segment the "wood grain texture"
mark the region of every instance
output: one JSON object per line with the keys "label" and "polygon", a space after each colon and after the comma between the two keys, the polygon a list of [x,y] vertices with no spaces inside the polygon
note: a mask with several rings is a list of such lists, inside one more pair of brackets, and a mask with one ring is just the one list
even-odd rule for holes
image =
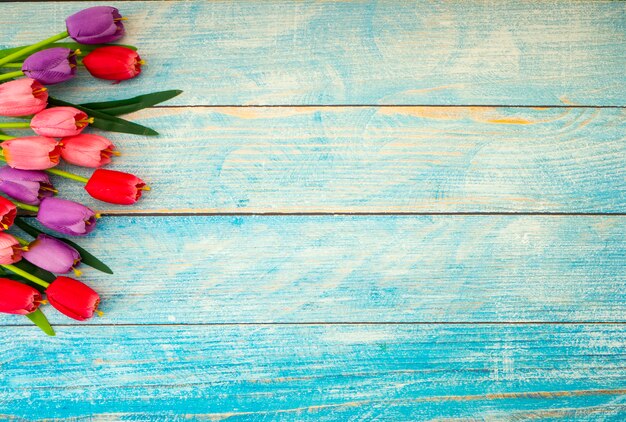
{"label": "wood grain texture", "polygon": [[287,108],[160,108],[135,113],[131,118],[160,130],[160,138],[112,135],[123,155],[116,159],[112,169],[135,172],[155,188],[133,207],[118,207],[92,201],[78,184],[72,182],[61,185],[62,194],[75,198],[105,212],[141,213],[202,212],[206,213],[407,212],[626,212],[626,112],[622,109],[549,109],[470,107],[309,107]]}
{"label": "wood grain texture", "polygon": [[[620,420],[626,417],[626,381],[624,374],[626,335],[624,325],[441,326],[330,326],[308,325],[301,326],[141,327],[60,327],[58,338],[44,338],[33,328],[23,327],[0,331],[0,416],[33,420],[46,417],[116,420],[220,420],[224,419],[353,420],[360,419],[413,420],[460,418],[479,420],[502,420],[560,418],[567,420]],[[25,340],[31,347],[22,347]]]}
{"label": "wood grain texture", "polygon": [[[303,104],[359,104],[608,105],[626,106],[626,4],[619,2],[464,1],[460,2],[393,1],[321,2],[263,1],[245,1],[137,2],[116,1],[115,5],[127,16],[128,36],[122,41],[137,45],[148,63],[141,78],[123,83],[124,87],[134,93],[154,91],[155,87],[186,90],[185,95],[173,100],[178,105]],[[50,35],[62,31],[64,17],[92,3],[44,2],[35,7],[28,3],[5,4],[0,19],[0,41],[5,47],[29,44],[41,38],[41,28],[49,28]],[[51,90],[76,101],[105,99],[120,94],[119,90],[107,89],[108,82],[94,82],[83,76],[76,81]]]}
{"label": "wood grain texture", "polygon": [[[87,270],[82,278],[102,294],[104,317],[91,319],[90,324],[304,322],[328,322],[599,321],[626,322],[626,225],[621,217],[495,216],[352,216],[274,217],[105,217],[95,234],[81,242],[112,266],[117,275],[110,276]],[[75,323],[47,306],[49,318],[56,323]],[[28,324],[23,317],[3,316],[0,324]]]}

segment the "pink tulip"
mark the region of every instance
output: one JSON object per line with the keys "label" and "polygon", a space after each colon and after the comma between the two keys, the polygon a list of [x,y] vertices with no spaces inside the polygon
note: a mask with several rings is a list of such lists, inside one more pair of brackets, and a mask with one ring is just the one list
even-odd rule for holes
{"label": "pink tulip", "polygon": [[88,134],[80,134],[80,135],[63,138],[61,141],[62,147],[61,154],[63,159],[69,163],[80,166],[95,168],[105,165],[111,162],[111,155],[119,155],[111,141],[104,137],[98,135]]}
{"label": "pink tulip", "polygon": [[44,109],[47,105],[48,95],[47,89],[34,79],[28,78],[22,78],[15,80],[0,84],[0,116],[6,116],[10,117],[25,116],[37,113]]}
{"label": "pink tulip", "polygon": [[73,107],[53,107],[41,111],[32,118],[30,125],[32,130],[40,136],[53,137],[62,137],[78,135],[89,123],[93,122],[93,118],[88,118],[87,114]]}
{"label": "pink tulip", "polygon": [[44,170],[56,166],[59,162],[61,151],[61,147],[56,140],[47,137],[39,136],[28,136],[30,137],[15,138],[2,142],[0,145],[3,151],[4,157],[8,165],[13,168],[25,170]]}
{"label": "pink tulip", "polygon": [[15,263],[21,260],[22,249],[17,239],[8,233],[0,232],[0,264],[6,265]]}

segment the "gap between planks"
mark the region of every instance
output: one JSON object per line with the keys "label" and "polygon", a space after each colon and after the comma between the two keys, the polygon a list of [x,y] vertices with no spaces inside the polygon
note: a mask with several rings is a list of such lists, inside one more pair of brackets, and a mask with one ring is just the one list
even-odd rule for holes
{"label": "gap between planks", "polygon": [[[300,212],[231,212],[208,212],[204,211],[194,212],[180,211],[162,212],[146,212],[139,211],[135,212],[107,212],[101,213],[102,216],[117,217],[175,217],[188,216],[209,217],[211,216],[218,217],[222,216],[227,217],[253,217],[294,216],[553,216],[557,217],[578,216],[601,217],[605,216],[618,217],[626,216],[626,213],[613,213],[609,212],[605,213],[597,212],[582,213],[578,212],[567,213],[561,212]],[[24,216],[35,216],[35,214],[24,214]]]}
{"label": "gap between planks", "polygon": [[521,105],[491,104],[487,105],[481,104],[477,105],[473,104],[442,104],[438,105],[422,104],[387,104],[383,103],[379,104],[308,104],[304,105],[292,104],[212,104],[178,105],[157,105],[148,108],[178,109],[176,108],[302,108],[372,108],[376,107],[397,108],[425,107],[432,108],[512,108],[557,109],[622,109],[626,108],[624,105]]}
{"label": "gap between planks", "polygon": [[[464,326],[468,325],[493,326],[531,326],[544,325],[557,326],[580,325],[608,325],[620,326],[626,324],[626,321],[455,321],[448,322],[442,321],[392,322],[393,321],[371,322],[366,321],[356,322],[312,322],[242,322],[208,323],[143,323],[139,324],[133,323],[112,323],[80,325],[80,327],[179,327],[196,326],[200,327],[207,326],[257,326],[261,327],[266,326],[427,326],[431,325],[446,326]],[[15,324],[13,325],[0,325],[0,327],[32,327],[32,324]],[[54,327],[69,327],[76,328],[77,324],[64,324],[54,323]]]}
{"label": "gap between planks", "polygon": [[[202,211],[170,210],[162,212],[151,212],[138,211],[115,211],[99,212],[100,216],[107,217],[219,217],[247,217],[306,216],[397,216],[487,216],[543,216],[566,217],[574,216],[591,217],[622,217],[626,216],[626,212],[507,212],[506,211],[500,212],[496,211],[492,212],[429,212],[356,212],[224,212]],[[35,218],[37,213],[27,212],[23,212],[18,216]]]}

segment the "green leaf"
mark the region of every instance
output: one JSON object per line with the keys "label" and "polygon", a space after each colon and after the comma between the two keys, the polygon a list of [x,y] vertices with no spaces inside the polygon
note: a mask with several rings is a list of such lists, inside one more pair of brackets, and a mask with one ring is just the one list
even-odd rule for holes
{"label": "green leaf", "polygon": [[154,136],[158,135],[158,133],[152,129],[108,114],[100,111],[94,110],[51,97],[49,96],[48,103],[52,105],[63,106],[69,106],[74,107],[87,113],[89,117],[94,117],[94,122],[89,126],[104,130],[116,132],[135,134],[139,135]]}
{"label": "green leaf", "polygon": [[38,327],[46,334],[49,336],[56,336],[55,332],[49,323],[45,315],[41,310],[42,309],[37,309],[37,310],[25,316],[28,318]]}
{"label": "green leaf", "polygon": [[54,274],[35,265],[23,259],[13,264],[16,267],[31,274],[32,275],[41,279],[51,284],[56,278]]}
{"label": "green leaf", "polygon": [[78,251],[81,256],[81,262],[98,270],[105,273],[109,274],[113,274],[113,272],[110,268],[97,258],[86,250],[71,240],[59,238],[58,239],[69,245],[73,247]]}
{"label": "green leaf", "polygon": [[47,234],[42,231],[32,226],[27,223],[21,218],[16,218],[14,221],[15,225],[31,236],[35,238],[40,234]]}
{"label": "green leaf", "polygon": [[150,107],[175,97],[183,92],[182,90],[168,90],[137,96],[132,98],[110,101],[80,104],[81,106],[116,116],[129,113]]}
{"label": "green leaf", "polygon": [[[129,48],[133,50],[138,50],[135,46],[128,45],[114,44],[103,44],[87,45],[81,44],[74,42],[56,42],[58,43],[49,44],[40,48],[34,51],[40,51],[46,49],[57,47],[68,48],[72,50],[80,49],[82,54],[85,55],[96,49],[104,46],[115,45],[124,47]],[[0,50],[0,58],[7,56],[28,46],[22,46],[18,47],[10,48]],[[31,51],[28,55],[33,54]]]}
{"label": "green leaf", "polygon": [[29,280],[10,271],[0,267],[0,277],[9,279],[21,282],[30,286],[43,293],[46,291],[44,287],[35,283]]}
{"label": "green leaf", "polygon": [[42,233],[55,238],[75,248],[81,256],[81,262],[86,265],[108,274],[113,274],[113,271],[105,264],[81,246],[70,240],[51,235],[40,230],[28,224],[21,218],[16,218],[14,222],[15,225],[33,237],[36,237]]}

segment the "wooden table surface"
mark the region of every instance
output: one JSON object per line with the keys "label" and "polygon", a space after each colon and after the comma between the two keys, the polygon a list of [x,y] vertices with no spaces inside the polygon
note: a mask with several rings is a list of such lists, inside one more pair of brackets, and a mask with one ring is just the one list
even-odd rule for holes
{"label": "wooden table surface", "polygon": [[[81,102],[127,97],[162,89],[183,88],[184,94],[163,105],[128,116],[159,131],[159,138],[112,134],[123,154],[111,168],[136,172],[154,188],[135,207],[121,208],[88,199],[76,185],[61,184],[63,192],[104,212],[99,229],[81,242],[113,267],[114,277],[87,270],[82,278],[102,294],[104,317],[80,324],[49,310],[58,337],[48,338],[24,318],[0,317],[0,415],[1,419],[141,420],[248,419],[399,420],[462,419],[485,420],[626,420],[626,4],[617,2],[467,1],[452,2],[366,1],[109,2],[128,16],[126,43],[137,45],[147,62],[141,77],[116,85],[82,76],[50,91],[61,98]],[[30,43],[63,30],[64,17],[92,3],[4,3],[0,17],[0,42],[5,48]]]}

